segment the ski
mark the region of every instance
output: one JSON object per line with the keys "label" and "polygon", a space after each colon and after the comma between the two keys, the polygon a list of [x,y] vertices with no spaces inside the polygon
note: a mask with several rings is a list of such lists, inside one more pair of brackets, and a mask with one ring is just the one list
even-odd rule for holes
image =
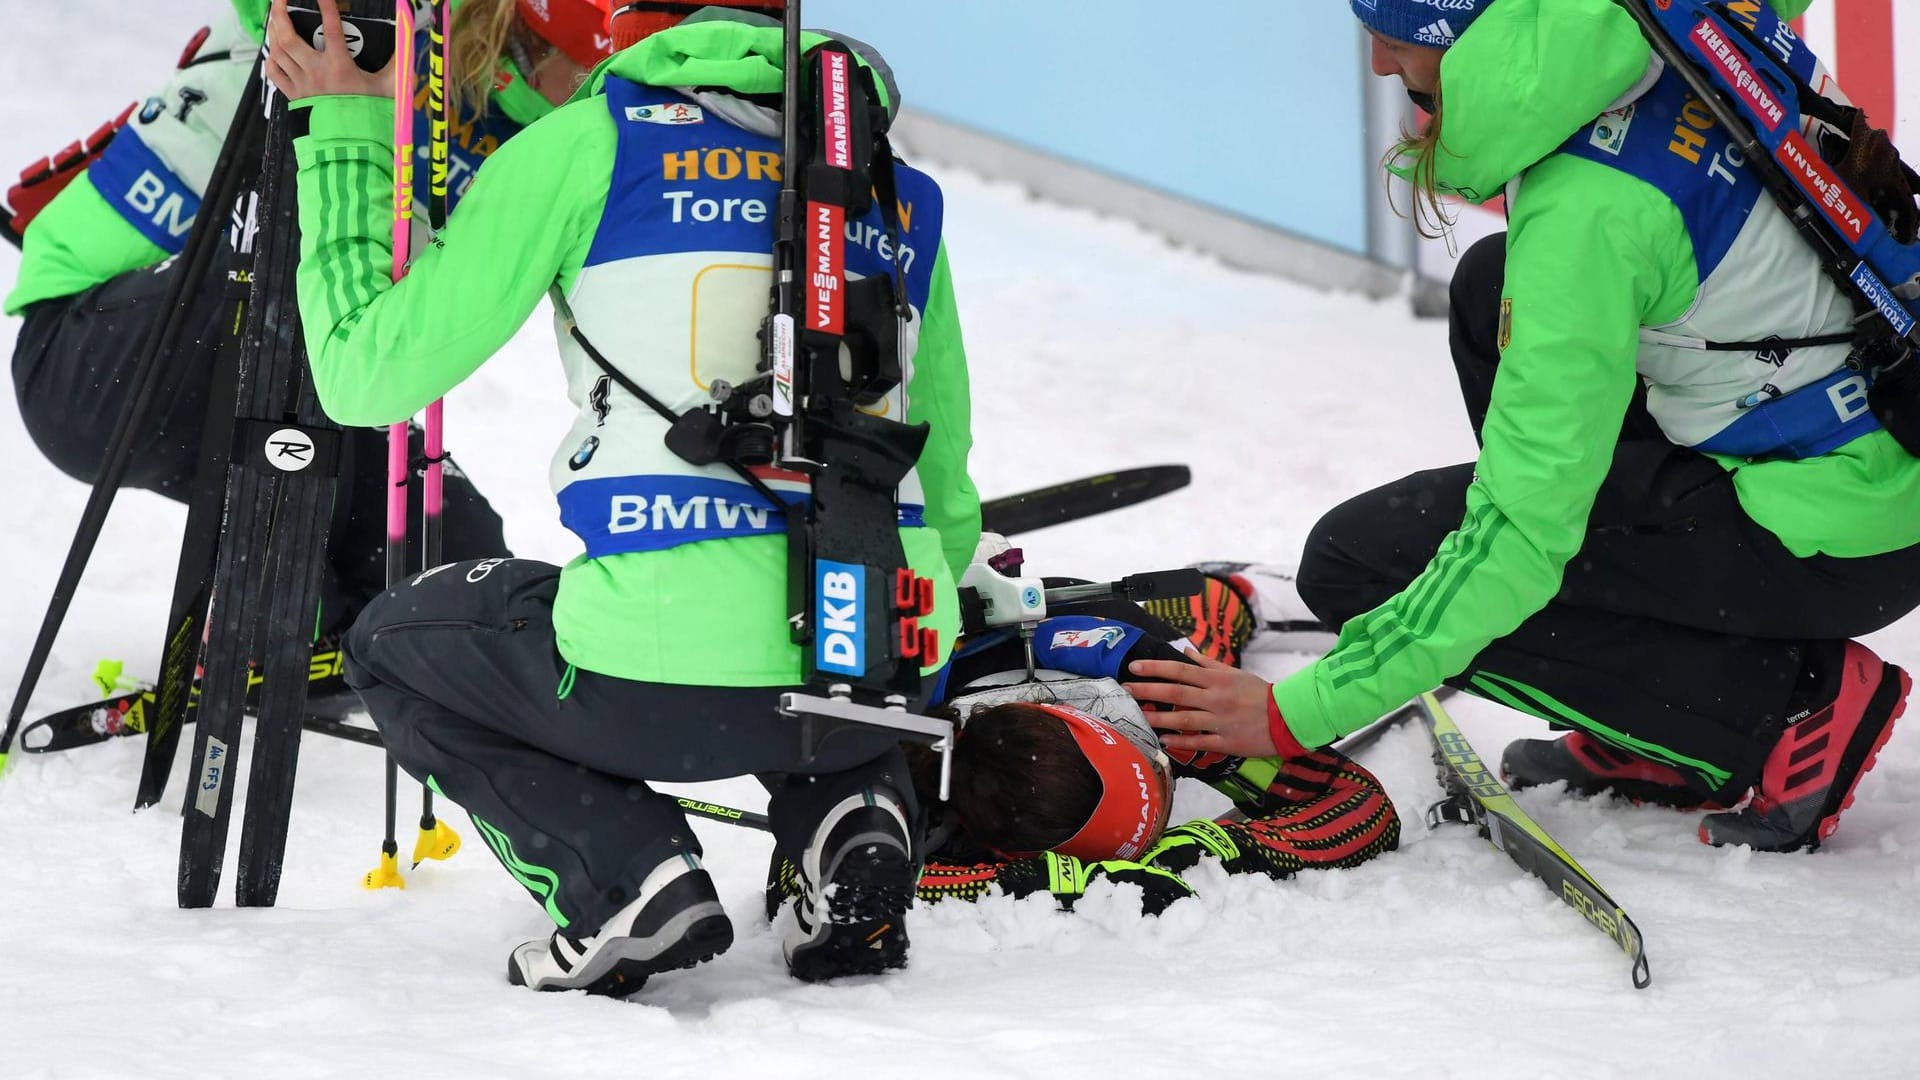
{"label": "ski", "polygon": [[[252,399],[240,394],[241,441],[252,435],[248,461],[229,475],[250,472],[256,479],[255,522],[264,527],[240,556],[267,564],[264,578],[237,567],[216,578],[216,590],[226,590],[259,621],[256,652],[216,654],[209,643],[209,672],[217,655],[232,665],[257,655],[264,676],[239,851],[235,899],[238,906],[272,906],[277,898],[306,705],[307,681],[340,465],[342,434],[321,408],[309,369],[297,303],[296,274],[301,244],[293,138],[304,132],[305,113],[295,116],[282,95],[271,94],[259,207],[261,226],[247,344],[259,348],[260,371]],[[396,52],[395,20],[359,13],[345,17],[361,35],[355,59],[366,70],[381,70]],[[210,905],[220,869],[217,852],[205,866],[212,871],[191,899]],[[229,523],[246,503],[229,496]],[[233,591],[236,576],[255,588]]]}
{"label": "ski", "polygon": [[1433,694],[1425,694],[1416,702],[1426,718],[1440,784],[1447,795],[1428,810],[1428,827],[1433,828],[1445,821],[1471,825],[1519,866],[1545,882],[1562,900],[1608,937],[1630,958],[1632,985],[1644,990],[1651,981],[1642,935],[1628,915],[1564,848],[1521,809],[1505,786],[1485,764]]}
{"label": "ski", "polygon": [[[154,690],[137,690],[53,713],[22,729],[19,739],[20,751],[30,754],[55,753],[99,744],[144,733],[157,701]],[[383,745],[376,731],[347,723],[343,718],[352,710],[338,712],[309,712],[300,722],[306,731],[375,746]],[[191,706],[185,722],[191,724],[196,718],[197,706]]]}
{"label": "ski", "polygon": [[[1356,757],[1401,724],[1422,714],[1422,702],[1414,701],[1347,735],[1332,745],[1334,750],[1348,757]],[[1444,685],[1434,691],[1432,696],[1439,701],[1444,701],[1459,693],[1453,687]]]}
{"label": "ski", "polygon": [[[225,512],[223,476],[234,433],[235,372],[251,289],[252,230],[250,198],[242,196],[235,206],[231,230],[227,287],[231,316],[221,321],[225,333],[217,347],[214,367],[163,644],[160,671],[155,680],[156,702],[145,728],[148,735],[134,809],[155,805],[163,794],[196,687],[217,552]],[[255,82],[243,94],[233,128],[247,134],[232,147],[236,197],[256,187],[265,126],[263,118],[248,105],[257,99],[262,83]],[[210,228],[217,228],[223,204],[206,204]]]}
{"label": "ski", "polygon": [[981,505],[982,530],[1008,536],[1073,521],[1143,502],[1186,487],[1191,481],[1190,469],[1184,465],[1170,464],[1113,471],[985,501]]}
{"label": "ski", "polygon": [[[26,753],[57,753],[148,732],[157,713],[159,691],[156,687],[145,686],[45,715],[25,726],[19,734],[20,749]],[[308,672],[308,711],[311,717],[337,718],[363,709],[358,698],[343,682],[343,653],[336,643],[314,650]],[[264,681],[257,672],[250,672],[245,710],[251,714],[258,711],[258,691]],[[199,688],[197,677],[189,692],[186,715],[178,722],[191,725],[197,717]]]}
{"label": "ski", "polygon": [[[225,479],[226,522],[219,546],[187,805],[183,817],[177,891],[181,907],[210,907],[220,882],[235,788],[235,764],[251,662],[257,660],[264,681],[255,731],[235,893],[239,906],[271,906],[277,895],[305,704],[313,632],[342,441],[339,430],[320,409],[307,368],[294,286],[300,243],[293,142],[299,122],[277,92],[266,94],[267,126],[255,209],[258,223],[251,291],[236,376],[235,436]],[[378,69],[393,55],[392,19],[354,16],[362,41],[356,60]]]}

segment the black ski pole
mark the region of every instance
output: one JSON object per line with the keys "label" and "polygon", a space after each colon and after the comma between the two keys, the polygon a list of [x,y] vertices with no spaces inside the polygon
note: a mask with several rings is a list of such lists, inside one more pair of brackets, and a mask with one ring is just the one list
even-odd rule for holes
{"label": "black ski pole", "polygon": [[241,157],[237,152],[251,126],[265,122],[249,104],[258,99],[262,70],[257,62],[214,168],[166,298],[167,314],[145,340],[108,447],[37,635],[0,736],[0,770],[4,770],[7,755],[129,465],[136,432],[144,427],[152,408],[164,366],[180,351],[176,347],[184,333],[191,291],[200,285],[227,225],[227,212],[238,193]]}

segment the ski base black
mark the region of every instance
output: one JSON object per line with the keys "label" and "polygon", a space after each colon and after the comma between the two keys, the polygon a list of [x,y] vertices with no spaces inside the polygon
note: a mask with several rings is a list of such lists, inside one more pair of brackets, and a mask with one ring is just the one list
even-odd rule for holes
{"label": "ski base black", "polygon": [[259,658],[262,686],[235,895],[241,906],[270,906],[276,898],[304,707],[340,437],[319,409],[308,378],[293,277],[300,243],[295,195],[294,120],[277,94],[271,104],[262,166],[252,295],[236,379],[235,439],[225,485],[226,520],[216,562],[203,683],[182,832],[177,897],[181,907],[210,907],[218,891],[232,806],[238,745],[252,658]]}
{"label": "ski base black", "polygon": [[1117,470],[982,502],[982,530],[1008,536],[1068,522],[1143,502],[1186,487],[1192,479],[1187,465],[1172,464]]}
{"label": "ski base black", "polygon": [[[154,690],[143,690],[117,695],[99,701],[49,714],[21,730],[20,748],[23,753],[40,754],[63,752],[142,734],[157,704]],[[301,722],[304,730],[377,746],[382,744],[376,732],[344,723],[344,718],[359,709],[357,698],[310,700],[310,710]],[[197,719],[197,708],[191,708],[184,723],[191,724]]]}
{"label": "ski base black", "polygon": [[1560,899],[1613,941],[1632,961],[1632,984],[1637,989],[1644,989],[1652,982],[1641,933],[1624,911],[1564,848],[1522,810],[1502,782],[1487,767],[1433,694],[1426,694],[1418,701],[1434,745],[1434,758],[1445,797],[1428,810],[1428,827],[1447,821],[1471,825],[1524,870],[1544,881]]}

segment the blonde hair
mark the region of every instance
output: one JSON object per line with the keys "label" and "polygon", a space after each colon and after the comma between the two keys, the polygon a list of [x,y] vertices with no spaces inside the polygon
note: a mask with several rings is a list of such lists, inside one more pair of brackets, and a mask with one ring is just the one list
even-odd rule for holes
{"label": "blonde hair", "polygon": [[[1436,240],[1447,235],[1453,222],[1440,195],[1437,177],[1437,157],[1445,150],[1442,135],[1442,104],[1436,91],[1432,111],[1427,123],[1418,131],[1403,126],[1400,138],[1386,154],[1382,165],[1400,165],[1413,191],[1413,205],[1410,213],[1402,214],[1412,219],[1420,236]],[[1391,201],[1393,190],[1389,176],[1389,197]],[[1393,208],[1396,214],[1402,213],[1396,204]]]}
{"label": "blonde hair", "polygon": [[518,23],[515,0],[466,0],[456,11],[452,21],[450,53],[449,93],[456,114],[480,112],[493,88],[499,62]]}

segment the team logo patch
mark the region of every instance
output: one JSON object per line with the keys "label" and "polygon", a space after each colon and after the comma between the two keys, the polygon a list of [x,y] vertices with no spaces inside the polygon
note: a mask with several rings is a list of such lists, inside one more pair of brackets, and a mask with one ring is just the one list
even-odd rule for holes
{"label": "team logo patch", "polygon": [[1511,342],[1513,317],[1513,303],[1511,298],[1502,298],[1498,323],[1497,348],[1502,351],[1506,350]]}
{"label": "team logo patch", "polygon": [[590,463],[600,445],[601,440],[596,436],[588,436],[576,451],[569,459],[569,467],[571,471],[578,471]]}
{"label": "team logo patch", "polygon": [[1125,630],[1117,626],[1104,626],[1086,630],[1068,630],[1056,632],[1051,640],[1051,648],[1089,648],[1114,645],[1125,637]]}
{"label": "team logo patch", "polygon": [[1624,148],[1634,116],[1635,106],[1630,104],[1622,108],[1604,113],[1596,120],[1589,140],[1591,145],[1610,155],[1618,156]]}
{"label": "team logo patch", "polygon": [[684,103],[665,103],[653,105],[626,107],[625,114],[628,121],[674,126],[678,126],[704,123],[704,114],[702,106]]}

